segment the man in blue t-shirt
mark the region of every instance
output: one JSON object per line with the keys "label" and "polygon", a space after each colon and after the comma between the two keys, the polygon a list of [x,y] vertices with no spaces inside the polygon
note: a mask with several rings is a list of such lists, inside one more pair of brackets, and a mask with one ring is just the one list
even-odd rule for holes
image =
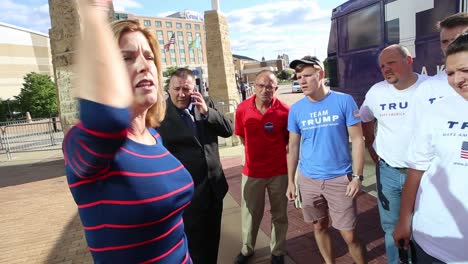
{"label": "man in blue t-shirt", "polygon": [[[364,144],[358,107],[351,96],[333,91],[323,84],[324,72],[323,64],[315,57],[307,56],[301,59],[291,62],[290,67],[296,70],[296,76],[306,97],[292,105],[288,118],[289,141],[288,166],[288,190],[286,194],[289,200],[293,201],[296,197],[295,182],[295,174],[299,163],[298,185],[302,200],[303,213],[305,222],[313,223],[315,238],[322,256],[326,263],[334,263],[334,257],[332,253],[331,237],[328,231],[330,217],[332,222],[332,226],[339,230],[348,247],[351,255],[357,264],[366,263],[365,249],[355,234],[356,218],[356,209],[355,196],[360,192],[364,160]],[[349,149],[349,138],[352,142],[352,153]]]}

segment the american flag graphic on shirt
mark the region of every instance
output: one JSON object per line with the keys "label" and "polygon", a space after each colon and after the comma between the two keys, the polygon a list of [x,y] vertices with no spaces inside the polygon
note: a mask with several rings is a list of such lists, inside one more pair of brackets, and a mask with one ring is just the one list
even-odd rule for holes
{"label": "american flag graphic on shirt", "polygon": [[468,141],[463,141],[462,143],[460,157],[466,159],[468,159]]}

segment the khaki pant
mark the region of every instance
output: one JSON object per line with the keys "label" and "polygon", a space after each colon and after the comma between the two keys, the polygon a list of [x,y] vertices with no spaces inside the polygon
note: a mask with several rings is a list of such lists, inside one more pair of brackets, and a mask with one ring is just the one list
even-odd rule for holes
{"label": "khaki pant", "polygon": [[257,235],[264,212],[265,198],[265,189],[267,190],[270,202],[271,220],[272,225],[270,247],[272,255],[280,256],[285,254],[285,242],[288,225],[287,210],[287,199],[286,195],[288,180],[287,175],[282,175],[269,178],[255,178],[242,175],[242,185],[241,189],[242,195],[241,209],[242,223],[242,248],[241,253],[246,256],[253,254],[255,246]]}

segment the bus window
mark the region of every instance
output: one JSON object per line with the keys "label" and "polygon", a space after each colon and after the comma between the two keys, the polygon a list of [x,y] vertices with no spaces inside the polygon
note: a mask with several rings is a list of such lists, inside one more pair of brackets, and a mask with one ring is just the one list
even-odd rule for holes
{"label": "bus window", "polygon": [[458,11],[457,6],[453,4],[449,3],[449,1],[444,1],[437,4],[434,9],[426,10],[421,12],[416,15],[416,23],[417,27],[416,30],[417,34],[416,37],[419,38],[426,37],[434,34],[438,34],[438,30],[436,26],[437,22],[443,18],[455,13]]}
{"label": "bus window", "polygon": [[380,26],[381,24],[380,4],[375,4],[363,9],[362,9],[351,14],[347,17],[347,24],[346,22],[348,41],[347,46],[347,50],[361,49],[373,46],[376,46],[380,44],[382,39],[382,34]]}
{"label": "bus window", "polygon": [[327,67],[326,71],[329,82],[328,85],[331,87],[338,87],[339,85],[338,66],[337,58],[335,57],[331,57],[327,58]]}
{"label": "bus window", "polygon": [[385,24],[386,36],[386,43],[389,44],[398,44],[400,41],[400,32],[399,28],[400,28],[398,19],[394,19],[394,20],[387,21]]}
{"label": "bus window", "polygon": [[328,47],[327,51],[329,55],[337,52],[337,25],[336,20],[332,20],[331,25],[331,29],[329,37]]}

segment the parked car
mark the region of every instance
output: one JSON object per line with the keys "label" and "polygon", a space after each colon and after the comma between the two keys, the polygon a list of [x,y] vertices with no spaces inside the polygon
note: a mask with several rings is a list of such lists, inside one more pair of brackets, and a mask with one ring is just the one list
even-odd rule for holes
{"label": "parked car", "polygon": [[291,89],[292,89],[292,93],[301,92],[302,92],[302,90],[300,86],[298,81],[294,81],[292,84]]}

